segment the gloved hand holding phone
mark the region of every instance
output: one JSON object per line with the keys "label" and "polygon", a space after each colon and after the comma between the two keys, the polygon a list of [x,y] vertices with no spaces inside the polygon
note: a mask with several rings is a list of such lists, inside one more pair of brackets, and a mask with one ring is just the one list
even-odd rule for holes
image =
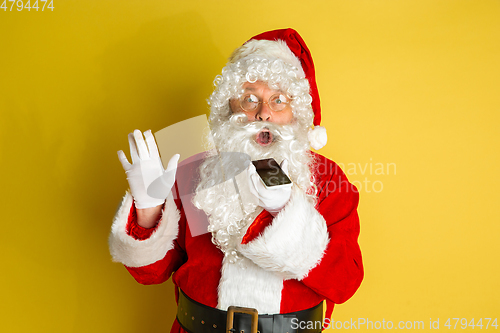
{"label": "gloved hand holding phone", "polygon": [[[259,206],[260,206],[272,214],[275,215],[283,208],[290,199],[292,184],[286,175],[288,174],[288,163],[286,159],[282,161],[280,166],[281,170],[278,168],[277,164],[273,165],[274,159],[269,162],[266,160],[266,164],[270,163],[268,168],[271,175],[270,180],[265,178],[265,181],[269,183],[266,185],[259,175],[255,166],[254,163],[250,163],[248,170],[250,192],[259,199]],[[285,177],[285,182],[283,183],[280,178],[282,178],[281,169],[284,173]],[[274,185],[273,178],[280,181]],[[256,162],[258,168],[260,160]]]}

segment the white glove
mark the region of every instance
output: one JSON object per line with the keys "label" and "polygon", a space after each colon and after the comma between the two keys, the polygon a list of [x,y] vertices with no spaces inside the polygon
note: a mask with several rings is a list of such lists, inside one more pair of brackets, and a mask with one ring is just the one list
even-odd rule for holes
{"label": "white glove", "polygon": [[[248,168],[250,192],[259,199],[259,206],[260,206],[269,212],[274,216],[284,207],[289,200],[291,195],[291,186],[278,186],[274,188],[266,188],[256,171],[255,166],[251,162]],[[283,171],[288,175],[288,163],[285,158],[280,165]]]}
{"label": "white glove", "polygon": [[[118,157],[126,173],[130,189],[135,202],[136,208],[141,209],[153,207],[163,204],[171,189],[175,181],[175,173],[180,155],[176,154],[170,160],[165,171],[163,167],[155,140],[150,130],[144,132],[145,141],[142,134],[139,130],[136,130],[128,135],[132,164],[130,164],[123,151],[118,151]],[[147,194],[147,190],[150,184],[161,176],[163,183],[168,189],[164,198],[153,198]]]}

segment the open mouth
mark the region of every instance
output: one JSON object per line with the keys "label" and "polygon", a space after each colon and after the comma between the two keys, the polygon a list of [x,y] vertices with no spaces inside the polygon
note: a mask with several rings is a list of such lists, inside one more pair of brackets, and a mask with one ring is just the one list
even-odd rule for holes
{"label": "open mouth", "polygon": [[255,141],[260,145],[262,146],[266,146],[272,143],[273,139],[273,135],[272,134],[268,129],[264,128],[264,129],[257,133]]}

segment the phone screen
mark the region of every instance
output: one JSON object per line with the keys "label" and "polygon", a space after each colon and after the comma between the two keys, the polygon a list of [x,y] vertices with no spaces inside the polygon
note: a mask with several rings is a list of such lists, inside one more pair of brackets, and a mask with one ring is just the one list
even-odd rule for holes
{"label": "phone screen", "polygon": [[269,158],[271,159],[267,159],[252,161],[255,167],[257,172],[264,183],[268,187],[290,184],[292,183],[291,181],[278,164],[273,158]]}

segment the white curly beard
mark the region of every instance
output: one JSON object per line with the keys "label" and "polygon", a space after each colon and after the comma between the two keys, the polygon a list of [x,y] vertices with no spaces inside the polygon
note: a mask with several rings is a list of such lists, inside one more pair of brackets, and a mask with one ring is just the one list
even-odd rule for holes
{"label": "white curly beard", "polygon": [[[234,114],[225,121],[220,121],[212,125],[211,135],[219,153],[237,152],[247,154],[253,160],[273,158],[279,163],[287,158],[289,167],[289,176],[293,183],[309,195],[310,200],[314,200],[315,188],[312,181],[309,168],[312,158],[309,152],[309,145],[307,136],[308,128],[304,129],[294,122],[288,125],[279,125],[272,123],[256,121],[248,122],[245,114]],[[256,200],[245,200],[251,195],[248,191],[248,183],[244,180],[239,182],[236,176],[237,187],[232,180],[226,181],[224,173],[220,167],[222,159],[231,158],[232,154],[221,154],[217,156],[208,157],[201,165],[199,170],[200,178],[193,201],[194,205],[205,212],[209,220],[209,226],[208,231],[212,233],[212,241],[225,255],[226,259],[232,263],[237,262],[240,258],[236,250],[246,230],[260,210],[257,209]],[[272,133],[273,141],[270,145],[260,146],[255,140],[257,133],[266,128]],[[222,165],[227,169],[235,161],[222,161]],[[241,176],[246,177],[246,172],[242,172]]]}

